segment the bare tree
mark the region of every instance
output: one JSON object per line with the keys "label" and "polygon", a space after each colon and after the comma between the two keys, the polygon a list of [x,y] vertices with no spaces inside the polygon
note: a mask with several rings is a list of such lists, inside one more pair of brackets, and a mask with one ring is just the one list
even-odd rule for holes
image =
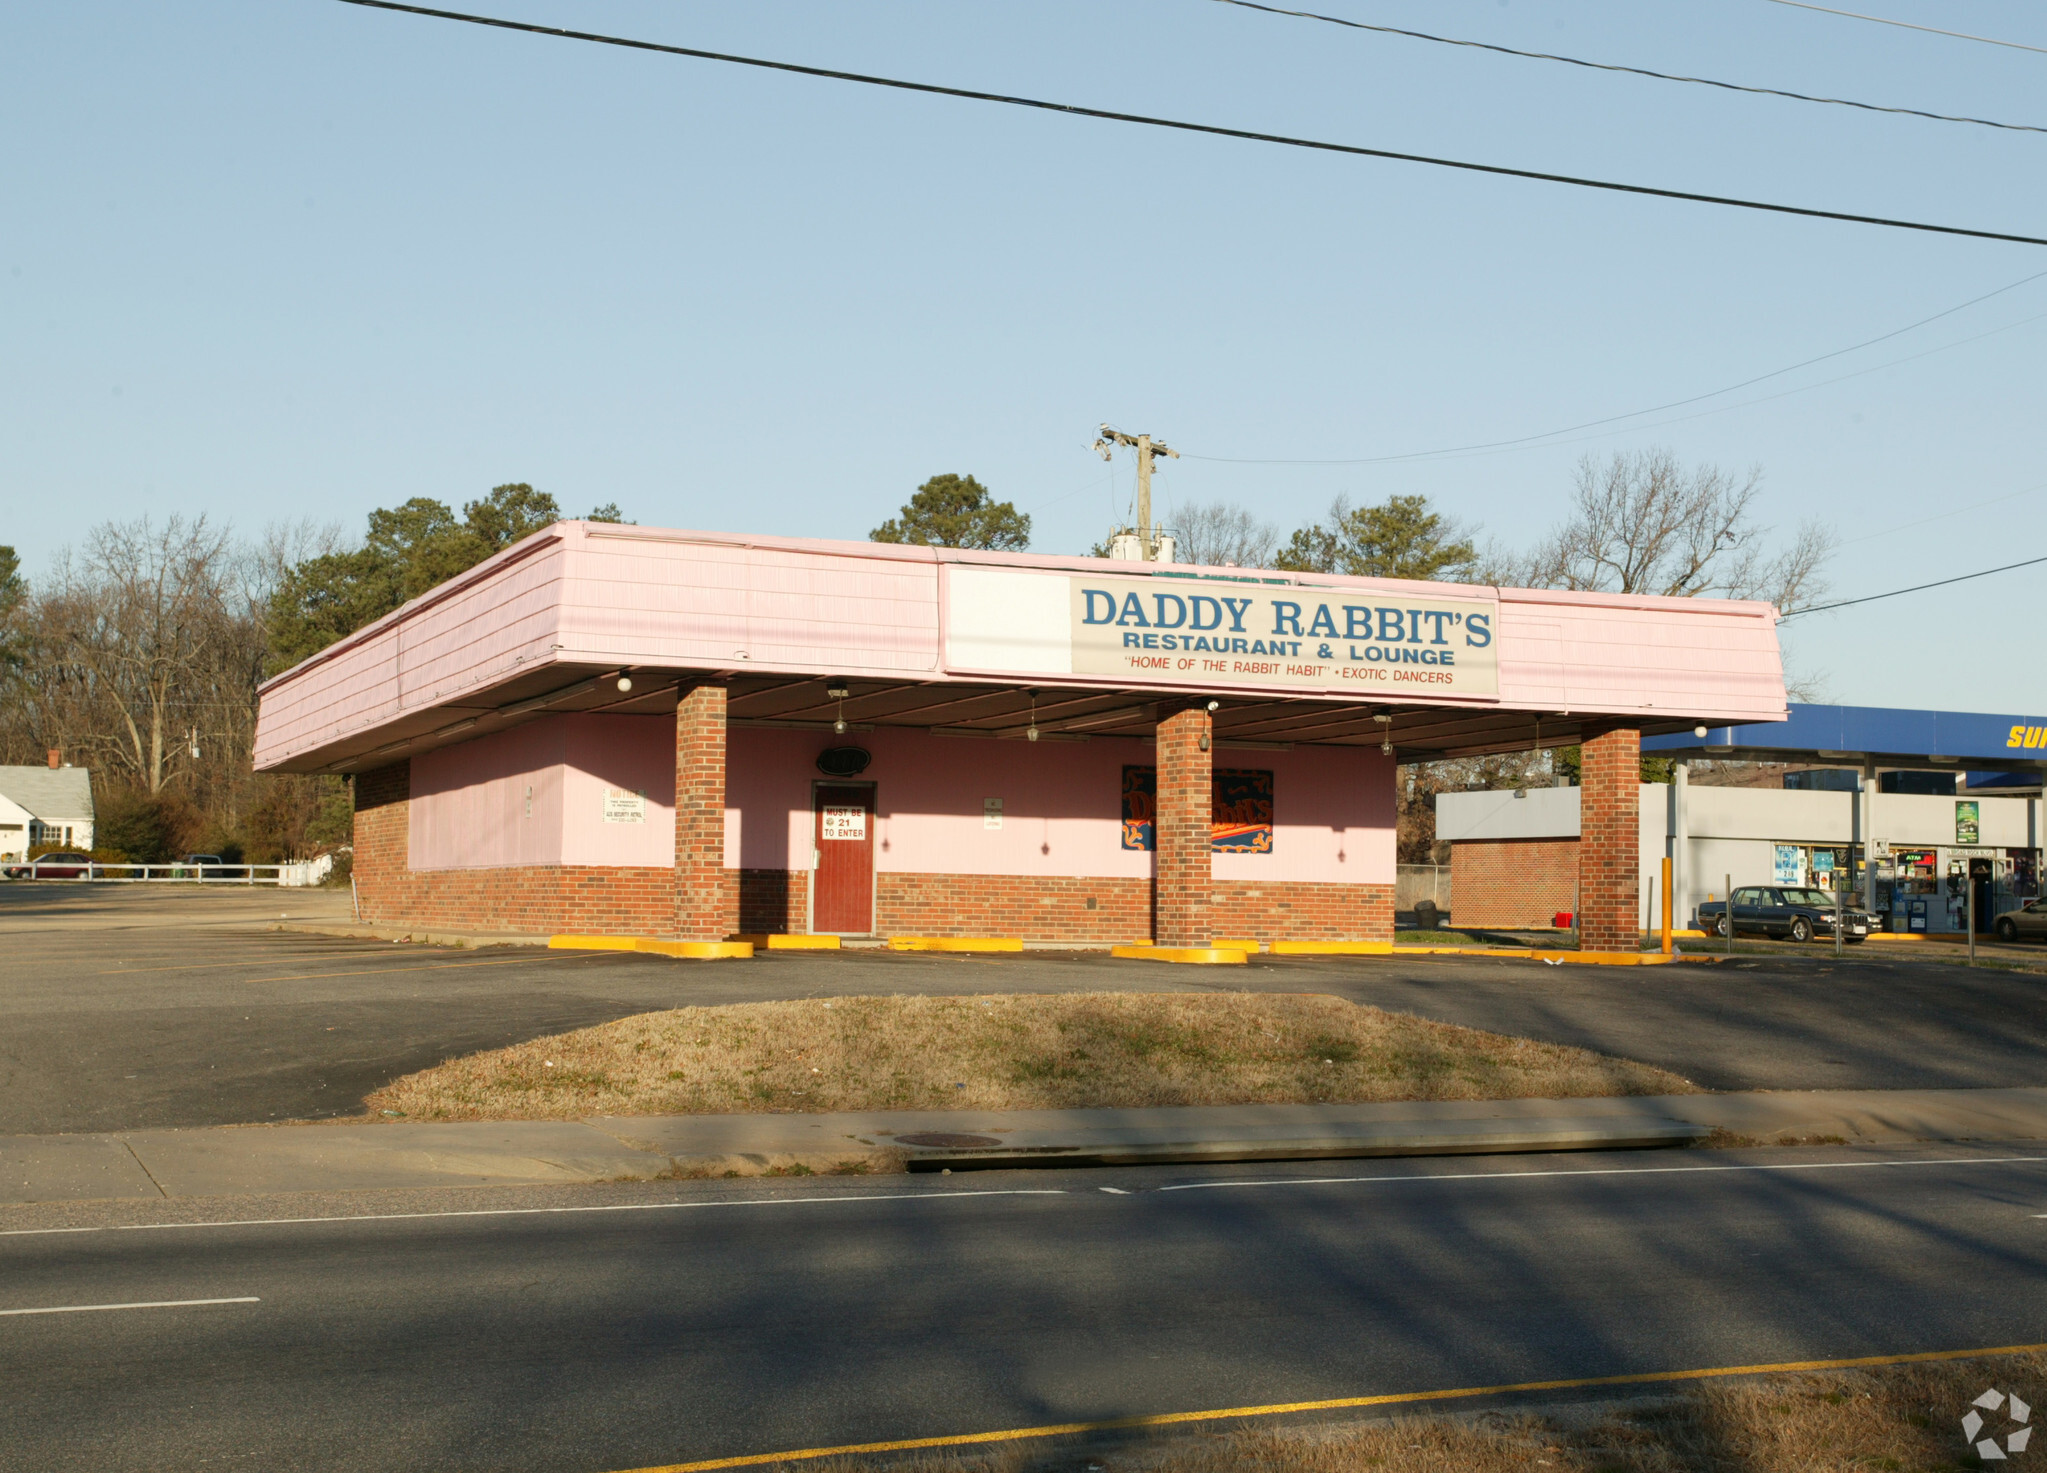
{"label": "bare tree", "polygon": [[1751,513],[1763,481],[1760,467],[1738,476],[1707,464],[1687,470],[1666,450],[1616,453],[1603,465],[1587,455],[1577,466],[1571,518],[1513,570],[1514,581],[1537,587],[1682,596],[1716,596],[1770,601],[1786,614],[1817,601],[1826,591],[1824,567],[1836,543],[1823,523],[1806,523],[1786,549],[1766,551],[1770,529],[1757,523]]}
{"label": "bare tree", "polygon": [[1242,507],[1221,502],[1188,504],[1175,515],[1173,528],[1178,538],[1175,556],[1182,562],[1206,566],[1258,568],[1270,568],[1279,542],[1274,525],[1260,521]]}
{"label": "bare tree", "polygon": [[195,761],[200,738],[246,743],[254,675],[260,667],[261,646],[236,585],[236,552],[225,529],[174,516],[159,527],[147,519],[93,530],[82,557],[61,554],[48,586],[37,599],[33,625],[41,666],[35,677],[44,723],[126,782],[154,794]]}

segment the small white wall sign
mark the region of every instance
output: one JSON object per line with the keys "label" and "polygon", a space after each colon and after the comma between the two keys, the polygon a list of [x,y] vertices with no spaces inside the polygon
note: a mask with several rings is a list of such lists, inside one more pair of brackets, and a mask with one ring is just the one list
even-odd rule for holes
{"label": "small white wall sign", "polygon": [[867,817],[865,807],[826,805],[822,813],[822,839],[863,841],[867,835]]}
{"label": "small white wall sign", "polygon": [[646,801],[645,792],[606,787],[604,799],[603,820],[607,823],[643,824],[646,820]]}
{"label": "small white wall sign", "polygon": [[999,797],[985,797],[984,802],[984,830],[1000,830],[1003,826],[1003,814],[1004,800]]}

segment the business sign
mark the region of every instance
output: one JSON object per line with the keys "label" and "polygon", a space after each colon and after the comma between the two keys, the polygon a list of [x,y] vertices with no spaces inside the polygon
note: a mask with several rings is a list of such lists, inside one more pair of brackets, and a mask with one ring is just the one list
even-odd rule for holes
{"label": "business sign", "polygon": [[1159,573],[1148,577],[1078,576],[956,566],[948,571],[947,665],[955,670],[1107,676],[1131,684],[1155,683],[1210,688],[1293,688],[1392,698],[1498,695],[1497,601],[1419,597],[1392,591],[1322,589],[1261,580]]}
{"label": "business sign", "polygon": [[849,806],[827,805],[821,811],[821,838],[830,841],[864,841],[867,835],[867,814],[864,806]]}
{"label": "business sign", "polygon": [[1805,860],[1802,848],[1796,845],[1776,844],[1774,848],[1773,882],[1782,885],[1802,885],[1805,880]]}
{"label": "business sign", "polygon": [[1974,800],[1958,800],[1955,804],[1955,844],[1973,846],[1980,843],[1980,803]]}
{"label": "business sign", "polygon": [[604,794],[603,807],[603,822],[610,823],[643,824],[646,820],[646,800],[644,792],[607,787]]}
{"label": "business sign", "polygon": [[1212,685],[1276,685],[1371,692],[1497,694],[1496,604],[1414,598],[1397,595],[1158,578],[1128,579],[1074,577],[1070,582],[1072,672]]}
{"label": "business sign", "polygon": [[2047,747],[2047,725],[2013,724],[2008,729],[2005,745],[2008,750],[2029,750]]}

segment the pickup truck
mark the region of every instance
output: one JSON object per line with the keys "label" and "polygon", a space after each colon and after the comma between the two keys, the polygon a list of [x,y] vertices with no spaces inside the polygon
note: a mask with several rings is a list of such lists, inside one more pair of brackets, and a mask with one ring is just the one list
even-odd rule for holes
{"label": "pickup truck", "polygon": [[[1800,943],[1833,934],[1837,914],[1835,896],[1823,890],[1790,886],[1754,886],[1735,889],[1732,898],[1732,925],[1734,932],[1781,937]],[[1880,928],[1879,918],[1852,904],[1840,910],[1843,942],[1858,943]],[[1697,907],[1698,928],[1717,936],[1729,936],[1729,903],[1708,900]]]}

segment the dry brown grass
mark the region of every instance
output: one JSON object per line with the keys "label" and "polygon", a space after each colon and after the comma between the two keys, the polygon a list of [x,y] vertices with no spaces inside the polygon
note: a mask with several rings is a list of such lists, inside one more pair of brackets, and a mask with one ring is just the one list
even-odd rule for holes
{"label": "dry brown grass", "polygon": [[421,1120],[562,1119],[592,1115],[1044,1108],[1586,1096],[1693,1092],[1694,1086],[1674,1075],[1633,1061],[1390,1013],[1323,995],[1110,993],[968,997],[849,997],[682,1009],[643,1015],[456,1060],[404,1078],[369,1096],[369,1107]]}
{"label": "dry brown grass", "polygon": [[[1960,1422],[1974,1396],[1993,1386],[2038,1406],[2047,1401],[2047,1356],[2018,1356],[1734,1381],[1692,1383],[1672,1395],[1632,1406],[1561,1408],[1549,1414],[1491,1414],[1476,1418],[1405,1418],[1334,1425],[1259,1428],[1131,1443],[1082,1454],[1021,1446],[983,1456],[921,1458],[911,1461],[832,1460],[804,1465],[824,1473],[1025,1473],[1036,1468],[1100,1468],[1105,1473],[1527,1473],[1542,1468],[1558,1473],[1932,1473],[1985,1467],[1962,1436]],[[2023,1469],[2031,1448],[2005,1465]],[[1997,1416],[1991,1429],[2012,1430]]]}

